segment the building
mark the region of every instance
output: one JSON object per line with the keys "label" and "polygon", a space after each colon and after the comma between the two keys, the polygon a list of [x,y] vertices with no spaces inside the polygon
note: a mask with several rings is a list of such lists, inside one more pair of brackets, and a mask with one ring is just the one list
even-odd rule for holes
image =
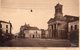
{"label": "building", "polygon": [[45,38],[49,38],[49,35],[48,30],[45,30]]}
{"label": "building", "polygon": [[20,32],[22,35],[23,36],[26,38],[41,38],[41,30],[36,27],[32,27],[32,26],[26,24],[22,26],[21,25]]}
{"label": "building", "polygon": [[73,20],[69,22],[68,25],[68,38],[71,42],[77,44],[75,45],[79,46],[79,17],[75,17],[71,19]]}
{"label": "building", "polygon": [[9,22],[3,21],[0,20],[0,41],[2,39],[6,39],[4,40],[9,39],[10,39],[12,34],[12,24],[11,24],[9,20]]}
{"label": "building", "polygon": [[55,17],[50,19],[48,22],[49,37],[51,38],[62,39],[67,38],[67,36],[65,32],[66,32],[66,21],[64,17],[63,16],[62,9],[62,5],[58,3],[55,7]]}
{"label": "building", "polygon": [[41,38],[45,38],[45,39],[49,37],[48,30],[41,29]]}
{"label": "building", "polygon": [[[68,39],[69,35],[68,33],[70,29],[70,24],[71,26],[70,22],[74,20],[74,21],[78,18],[79,19],[78,17],[74,16],[67,15],[63,16],[62,7],[64,6],[59,3],[55,6],[55,17],[50,19],[48,22],[48,26],[49,38],[60,39]],[[79,24],[80,23],[76,22],[75,23]],[[76,25],[75,27],[77,27]]]}
{"label": "building", "polygon": [[11,33],[12,31],[12,25],[9,20],[9,22],[4,21],[0,21],[0,29],[2,33]]}
{"label": "building", "polygon": [[41,38],[45,38],[45,30],[43,29],[41,29]]}
{"label": "building", "polygon": [[79,30],[79,17],[67,15],[63,16],[65,17],[68,25],[68,32],[70,32],[74,30]]}

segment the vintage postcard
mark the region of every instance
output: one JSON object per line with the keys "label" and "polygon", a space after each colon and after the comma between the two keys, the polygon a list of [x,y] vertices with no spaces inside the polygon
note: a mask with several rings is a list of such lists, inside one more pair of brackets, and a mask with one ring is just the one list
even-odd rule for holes
{"label": "vintage postcard", "polygon": [[57,48],[55,47],[60,48],[79,48],[79,0],[0,0],[0,48],[2,48],[3,46],[3,48],[7,47],[11,48],[13,47],[18,48],[22,47],[21,48],[27,47],[25,48],[38,48],[36,49],[41,48],[45,48],[47,50],[49,48]]}

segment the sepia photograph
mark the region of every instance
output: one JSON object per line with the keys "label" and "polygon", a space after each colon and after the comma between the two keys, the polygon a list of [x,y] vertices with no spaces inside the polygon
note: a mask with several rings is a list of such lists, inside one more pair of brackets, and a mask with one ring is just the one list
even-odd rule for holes
{"label": "sepia photograph", "polygon": [[72,47],[77,48],[75,47],[79,48],[79,0],[0,0],[0,47]]}

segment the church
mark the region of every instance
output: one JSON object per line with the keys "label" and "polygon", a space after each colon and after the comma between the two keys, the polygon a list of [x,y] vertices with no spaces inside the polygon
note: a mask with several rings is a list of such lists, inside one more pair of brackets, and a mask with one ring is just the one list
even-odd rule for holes
{"label": "church", "polygon": [[[70,31],[69,31],[72,26],[70,26],[71,24],[70,25],[71,21],[76,22],[74,21],[78,21],[75,27],[76,27],[77,27],[79,31],[79,18],[79,17],[68,15],[64,15],[63,17],[63,11],[62,13],[63,6],[63,4],[62,6],[59,2],[55,7],[55,14],[54,18],[49,18],[51,19],[47,22],[48,24],[48,26],[49,38],[58,39],[68,39],[69,37]],[[72,25],[74,25],[73,23]],[[75,28],[75,29],[76,29],[77,28]]]}

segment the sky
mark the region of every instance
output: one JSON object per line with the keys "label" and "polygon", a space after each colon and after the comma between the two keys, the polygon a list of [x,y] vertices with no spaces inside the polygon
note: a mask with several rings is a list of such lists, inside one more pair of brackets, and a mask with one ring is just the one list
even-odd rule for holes
{"label": "sky", "polygon": [[[79,1],[77,0],[0,0],[0,20],[7,21],[8,22],[9,20],[12,24],[13,28],[12,29],[12,33],[14,33],[14,34],[20,31],[20,26],[26,24],[24,23],[29,24],[32,26],[35,26],[41,29],[47,29],[48,28],[48,24],[47,23],[50,18],[54,18],[55,11],[54,6],[59,3],[63,5],[63,15],[66,15],[79,16]],[[33,12],[30,11],[32,8]]]}

